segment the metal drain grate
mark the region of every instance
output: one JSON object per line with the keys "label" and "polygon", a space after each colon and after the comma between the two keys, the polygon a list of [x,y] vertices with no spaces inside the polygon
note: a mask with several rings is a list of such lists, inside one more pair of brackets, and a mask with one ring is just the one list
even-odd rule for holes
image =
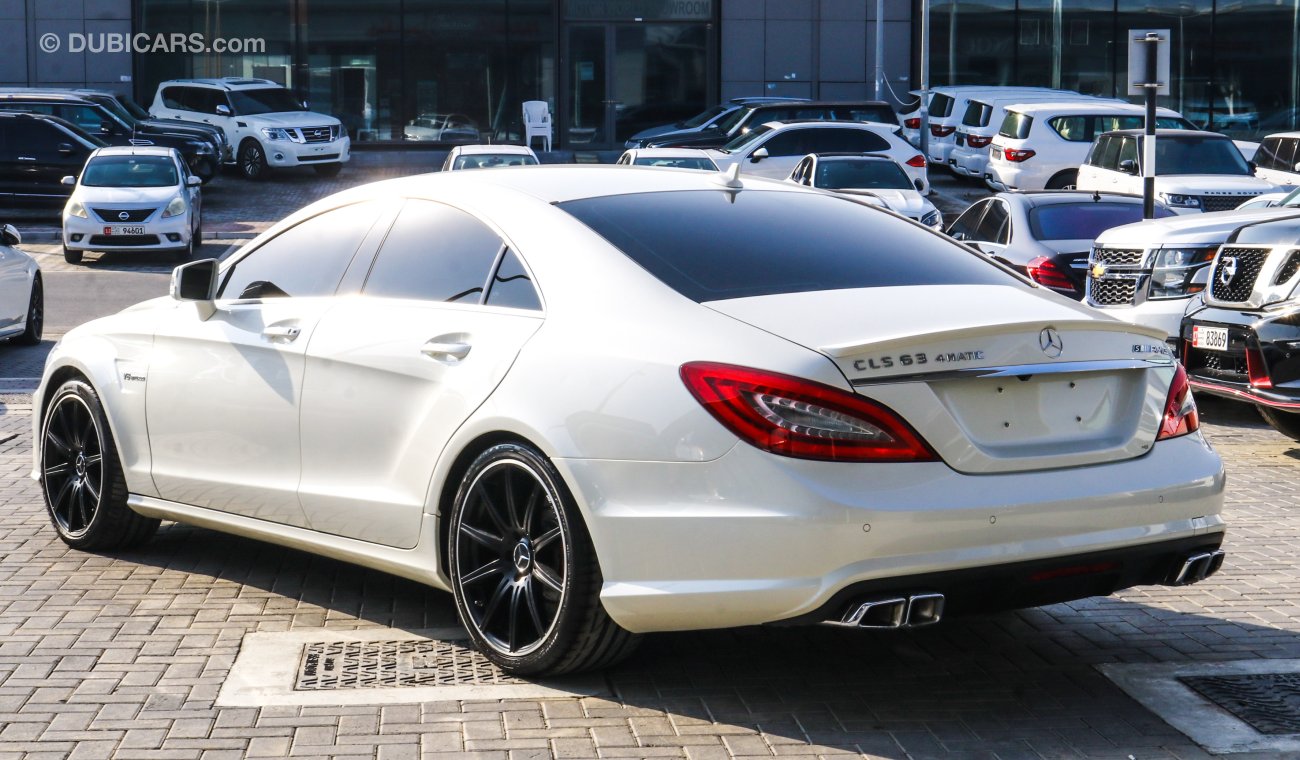
{"label": "metal drain grate", "polygon": [[1300,673],[1273,673],[1217,676],[1182,676],[1178,680],[1252,727],[1262,735],[1300,734]]}
{"label": "metal drain grate", "polygon": [[385,641],[350,641],[311,643],[304,646],[294,689],[299,691],[417,686],[489,685],[512,685],[530,683],[504,674],[483,655],[460,642],[423,640],[389,640]]}

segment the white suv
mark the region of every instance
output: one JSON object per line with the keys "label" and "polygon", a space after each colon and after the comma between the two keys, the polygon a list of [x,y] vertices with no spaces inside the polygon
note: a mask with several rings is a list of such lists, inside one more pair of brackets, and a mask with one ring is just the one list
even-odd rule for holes
{"label": "white suv", "polygon": [[[1277,190],[1277,186],[1253,175],[1253,167],[1230,138],[1218,133],[1183,130],[1157,130],[1155,153],[1156,192],[1161,200],[1174,211],[1181,214],[1230,210],[1260,194]],[[1146,138],[1141,130],[1119,130],[1099,136],[1079,170],[1077,182],[1078,189],[1116,192],[1141,195],[1143,191],[1142,163]]]}
{"label": "white suv", "polygon": [[[1021,93],[1011,95],[992,97],[984,96],[970,101],[955,136],[955,143],[948,157],[949,168],[957,175],[983,181],[988,167],[991,143],[1004,121],[1009,109],[1024,104],[1036,103],[1059,104],[1062,96],[1055,93]],[[1120,103],[1114,100],[1097,98],[1097,103]]]}
{"label": "white suv", "polygon": [[1300,185],[1300,155],[1296,155],[1300,147],[1300,132],[1288,132],[1270,135],[1264,138],[1254,157],[1256,165],[1256,176],[1279,185]]}
{"label": "white suv", "polygon": [[248,179],[265,179],[269,168],[311,166],[321,175],[333,177],[350,158],[350,140],[340,121],[333,117],[308,111],[285,88],[270,80],[241,78],[170,80],[159,84],[150,112],[155,118],[168,118],[209,124],[221,127],[234,151],[233,158],[241,173]]}
{"label": "white suv", "polygon": [[932,164],[947,166],[949,156],[955,145],[955,132],[963,119],[971,100],[984,98],[1016,96],[1033,97],[1044,95],[1053,96],[1063,99],[1076,99],[1082,97],[1079,93],[1040,87],[988,87],[963,89],[949,93],[937,93],[933,96],[930,117],[930,134],[928,142],[929,160]]}
{"label": "white suv", "polygon": [[[1050,103],[1037,103],[1010,106],[991,144],[984,178],[987,185],[996,191],[1058,189],[1069,189],[1075,186],[1079,167],[1083,163],[1096,136],[1116,129],[1137,129],[1144,125],[1144,107],[1121,102],[1097,99]],[[1174,111],[1161,108],[1157,110],[1157,127],[1164,129],[1194,129],[1193,125]]]}

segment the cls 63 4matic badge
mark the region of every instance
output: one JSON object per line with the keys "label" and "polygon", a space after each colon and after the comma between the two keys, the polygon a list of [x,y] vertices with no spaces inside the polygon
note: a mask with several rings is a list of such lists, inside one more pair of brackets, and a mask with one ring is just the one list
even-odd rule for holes
{"label": "cls 63 4matic badge", "polygon": [[886,356],[856,360],[853,365],[856,370],[878,370],[887,369],[897,366],[926,365],[930,361],[926,353],[916,353],[914,354],[901,354],[896,357]]}

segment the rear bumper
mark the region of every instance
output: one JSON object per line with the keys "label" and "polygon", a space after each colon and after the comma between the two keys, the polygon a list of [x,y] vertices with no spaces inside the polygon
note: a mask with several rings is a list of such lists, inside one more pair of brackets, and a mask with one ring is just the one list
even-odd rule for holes
{"label": "rear bumper", "polygon": [[[1293,411],[1300,409],[1300,309],[1285,309],[1274,312],[1234,310],[1207,306],[1192,312],[1181,324],[1181,337],[1189,380],[1196,390],[1223,397],[1247,401],[1271,408]],[[1228,330],[1228,351],[1214,351],[1190,347],[1194,326],[1222,327]],[[1248,371],[1247,350],[1253,350],[1257,375],[1254,384]]]}
{"label": "rear bumper", "polygon": [[[780,458],[740,443],[721,458],[700,464],[595,460],[555,460],[583,509],[605,580],[601,596],[605,609],[622,627],[639,632],[733,627],[809,618],[864,584],[898,587],[935,574],[1008,570],[1014,563],[1039,562],[1052,567],[1072,565],[1075,557],[1193,539],[1216,544],[1222,531],[1223,473],[1220,460],[1198,433],[1159,443],[1144,457],[1094,466],[989,475],[962,475],[942,463],[851,465]],[[1075,598],[1119,589],[1088,586]]]}
{"label": "rear bumper", "polygon": [[950,164],[953,171],[960,175],[977,179],[982,179],[989,164],[987,149],[974,149],[958,145],[953,151],[950,157]]}

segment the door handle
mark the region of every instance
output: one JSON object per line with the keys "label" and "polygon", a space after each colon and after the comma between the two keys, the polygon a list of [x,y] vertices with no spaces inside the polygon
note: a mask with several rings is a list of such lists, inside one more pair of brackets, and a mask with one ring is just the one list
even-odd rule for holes
{"label": "door handle", "polygon": [[429,358],[441,360],[450,359],[457,361],[463,360],[471,351],[472,346],[464,342],[445,342],[434,339],[424,344],[421,348],[421,353]]}
{"label": "door handle", "polygon": [[271,342],[292,342],[301,334],[301,330],[298,326],[284,325],[272,325],[265,328],[261,334],[263,338]]}

